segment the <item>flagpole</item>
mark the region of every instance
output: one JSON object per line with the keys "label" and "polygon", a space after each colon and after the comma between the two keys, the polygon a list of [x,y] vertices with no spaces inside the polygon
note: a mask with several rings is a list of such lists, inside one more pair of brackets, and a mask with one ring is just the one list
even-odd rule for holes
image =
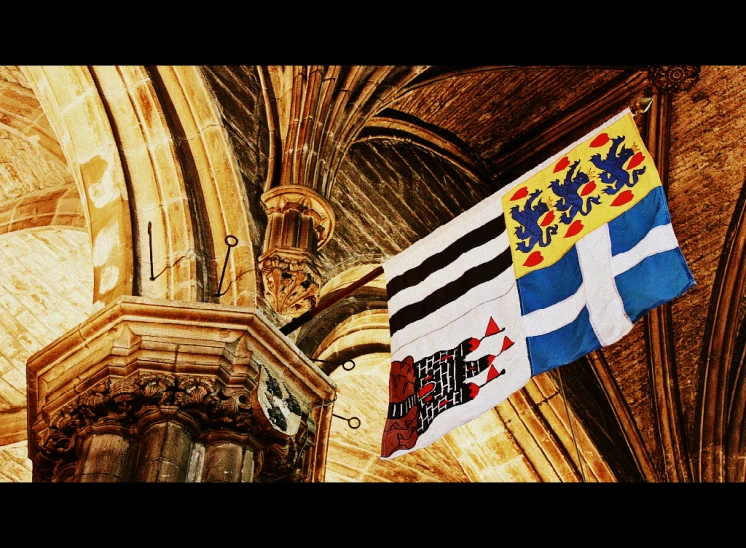
{"label": "flagpole", "polygon": [[378,266],[362,277],[350,285],[341,290],[315,307],[299,316],[283,326],[279,329],[284,335],[288,335],[334,304],[356,291],[367,283],[380,276],[384,271],[382,266]]}

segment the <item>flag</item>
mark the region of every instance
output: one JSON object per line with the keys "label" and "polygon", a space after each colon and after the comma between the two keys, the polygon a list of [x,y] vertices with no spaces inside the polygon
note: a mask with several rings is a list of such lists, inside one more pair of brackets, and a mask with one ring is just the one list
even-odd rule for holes
{"label": "flag", "polygon": [[478,417],[523,387],[533,376],[570,362],[621,339],[649,311],[684,293],[695,283],[674,234],[659,174],[647,151],[628,108],[593,131],[384,263],[392,348],[388,408],[382,439],[381,459],[390,459],[430,445],[449,431]]}

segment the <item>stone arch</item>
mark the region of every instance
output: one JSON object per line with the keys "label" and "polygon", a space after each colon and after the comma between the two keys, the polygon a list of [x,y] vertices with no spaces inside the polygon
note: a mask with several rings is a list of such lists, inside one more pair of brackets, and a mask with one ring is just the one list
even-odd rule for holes
{"label": "stone arch", "polygon": [[86,223],[77,189],[72,183],[48,189],[42,189],[6,202],[0,207],[0,235],[18,230],[48,226],[71,227],[86,230]]}
{"label": "stone arch", "polygon": [[746,470],[744,463],[746,448],[742,440],[746,418],[746,398],[744,394],[744,346],[746,327],[743,296],[746,289],[746,186],[743,186],[734,209],[716,273],[704,337],[700,362],[702,373],[699,390],[697,413],[696,451],[694,463],[695,479],[703,482],[744,481]]}
{"label": "stone arch", "polygon": [[[61,145],[82,200],[92,246],[94,269],[94,312],[122,295],[137,294],[152,297],[191,301],[214,301],[245,306],[255,306],[256,285],[246,203],[235,164],[216,109],[198,67],[156,67],[151,74],[145,67],[119,67],[41,66],[23,68]],[[216,298],[217,276],[226,252],[225,238],[230,232],[240,242],[232,251],[224,285],[225,295]],[[188,184],[199,193],[205,207],[191,213]],[[207,234],[200,239],[194,219],[202,217]],[[187,174],[179,147],[183,148],[190,160]]]}
{"label": "stone arch", "polygon": [[[153,69],[159,78],[159,86],[168,99],[168,105],[177,121],[172,128],[177,145],[188,153],[200,189],[209,236],[206,243],[211,248],[204,250],[209,260],[208,271],[215,274],[216,278],[206,291],[205,300],[214,300],[226,304],[253,307],[257,306],[257,280],[250,222],[250,213],[245,191],[233,152],[212,95],[199,67],[193,66],[158,66]],[[235,236],[237,243],[231,250],[220,297],[215,296],[227,249],[225,238],[229,235]]]}
{"label": "stone arch", "polygon": [[190,214],[184,174],[177,153],[169,122],[146,69],[142,67],[126,67],[107,66],[90,68],[105,107],[109,115],[129,192],[128,213],[132,223],[132,246],[136,260],[132,293],[150,297],[190,301],[199,300],[198,256],[200,252]]}
{"label": "stone arch", "polygon": [[131,230],[127,189],[118,149],[109,120],[94,79],[88,68],[79,66],[27,66],[22,68],[37,97],[60,144],[81,198],[92,248],[94,276],[93,311],[98,310],[122,295],[131,294],[133,285],[133,255],[128,251],[131,244]]}

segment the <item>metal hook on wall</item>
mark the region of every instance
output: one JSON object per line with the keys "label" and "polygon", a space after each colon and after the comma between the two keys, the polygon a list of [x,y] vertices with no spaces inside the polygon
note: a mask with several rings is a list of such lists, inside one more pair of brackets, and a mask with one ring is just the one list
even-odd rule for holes
{"label": "metal hook on wall", "polygon": [[[340,365],[347,371],[351,371],[356,365],[353,359],[349,359],[344,362],[340,362],[324,360],[316,358],[312,358],[312,361],[327,363],[331,364]],[[351,363],[351,367],[346,367],[347,363]]]}
{"label": "metal hook on wall", "polygon": [[224,277],[231,248],[235,247],[238,243],[238,239],[234,236],[229,234],[225,238],[224,240],[228,248],[225,259],[219,284],[218,289],[214,296],[216,297],[220,297],[226,293],[227,293],[228,289],[227,288],[225,292],[221,293],[221,290]]}
{"label": "metal hook on wall", "polygon": [[[344,362],[330,361],[316,358],[312,358],[313,361],[327,363],[331,364],[340,365],[347,371],[352,370],[356,365],[353,359],[349,359]],[[339,418],[347,422],[349,427],[353,429],[359,428],[361,424],[361,420],[357,417],[352,417],[348,418],[332,413],[332,416]],[[352,365],[349,368],[345,366],[349,363]],[[336,394],[334,400],[332,401],[336,401]]]}
{"label": "metal hook on wall", "polygon": [[152,222],[148,222],[149,255],[150,259],[150,276],[149,280],[154,281],[170,268],[176,265],[178,262],[187,257],[187,255],[182,255],[175,260],[173,264],[164,266],[160,273],[156,275],[154,273],[153,250],[152,237]]}
{"label": "metal hook on wall", "polygon": [[361,424],[361,420],[357,417],[352,417],[348,418],[337,415],[333,413],[332,412],[332,416],[335,417],[339,418],[346,421],[351,429],[355,429],[359,428]]}
{"label": "metal hook on wall", "polygon": [[[339,418],[347,422],[349,427],[353,429],[359,428],[361,424],[361,420],[357,417],[346,418],[336,414],[332,413],[332,416]],[[313,408],[314,409],[321,406],[326,406],[336,402],[337,398],[337,394],[335,394],[334,399],[329,402],[327,402]],[[324,361],[322,360],[315,360],[318,361]],[[336,363],[335,361],[331,363]]]}
{"label": "metal hook on wall", "polygon": [[150,268],[151,275],[150,276],[150,281],[154,281],[156,279],[154,275],[153,263],[152,242],[152,222],[148,222],[148,228],[149,246]]}

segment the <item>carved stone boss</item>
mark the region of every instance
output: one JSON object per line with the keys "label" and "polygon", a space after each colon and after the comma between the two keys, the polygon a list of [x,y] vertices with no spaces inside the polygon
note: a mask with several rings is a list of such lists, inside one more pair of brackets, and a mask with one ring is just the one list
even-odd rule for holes
{"label": "carved stone boss", "polygon": [[33,463],[33,482],[323,482],[330,422],[335,391],[334,383],[254,309],[124,296],[28,359],[27,369],[29,455]]}

